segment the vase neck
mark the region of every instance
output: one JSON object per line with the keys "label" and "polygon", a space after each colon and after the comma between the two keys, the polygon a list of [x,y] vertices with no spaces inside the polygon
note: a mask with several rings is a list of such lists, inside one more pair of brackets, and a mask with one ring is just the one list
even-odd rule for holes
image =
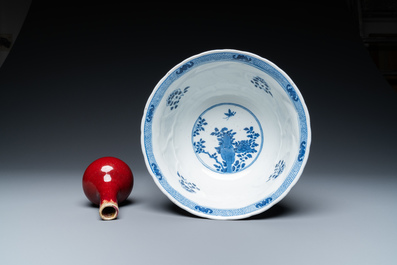
{"label": "vase neck", "polygon": [[109,192],[105,193],[102,193],[100,199],[100,204],[99,211],[100,217],[104,220],[111,220],[116,218],[118,214],[119,210],[118,204],[117,197],[115,192]]}

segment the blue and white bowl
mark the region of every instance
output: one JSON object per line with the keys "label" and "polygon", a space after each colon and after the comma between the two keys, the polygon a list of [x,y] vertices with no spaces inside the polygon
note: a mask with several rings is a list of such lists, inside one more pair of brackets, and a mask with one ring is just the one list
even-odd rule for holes
{"label": "blue and white bowl", "polygon": [[262,212],[273,206],[285,196],[299,179],[308,158],[311,136],[309,114],[300,91],[289,77],[273,63],[252,53],[226,49],[209,51],[190,57],[173,68],[159,81],[148,100],[145,108],[141,126],[141,143],[146,165],[155,182],[163,193],[178,206],[198,216],[214,219],[242,219]]}

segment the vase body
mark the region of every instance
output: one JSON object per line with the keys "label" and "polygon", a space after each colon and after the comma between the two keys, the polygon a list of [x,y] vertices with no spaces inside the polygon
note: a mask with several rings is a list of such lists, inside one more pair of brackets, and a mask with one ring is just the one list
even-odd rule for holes
{"label": "vase body", "polygon": [[87,168],[84,174],[82,183],[84,192],[87,198],[93,203],[99,206],[99,211],[100,217],[104,220],[111,220],[117,217],[119,210],[118,204],[127,199],[131,192],[133,187],[133,175],[131,170],[125,162],[117,158],[111,157],[103,157],[92,162]]}

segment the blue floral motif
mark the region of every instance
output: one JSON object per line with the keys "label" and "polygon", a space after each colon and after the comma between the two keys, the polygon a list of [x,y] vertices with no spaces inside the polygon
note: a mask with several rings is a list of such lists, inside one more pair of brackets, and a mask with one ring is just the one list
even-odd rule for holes
{"label": "blue floral motif", "polygon": [[161,179],[162,181],[162,175],[157,165],[158,164],[152,163],[151,166],[154,173],[160,181]]}
{"label": "blue floral motif", "polygon": [[194,128],[193,133],[193,137],[200,135],[200,131],[205,131],[204,126],[208,124],[205,119],[200,116]]}
{"label": "blue floral motif", "polygon": [[200,206],[197,205],[196,207],[195,205],[195,209],[201,212],[209,214],[213,213],[213,210],[212,209]]}
{"label": "blue floral motif", "polygon": [[170,107],[170,110],[176,109],[177,108],[180,101],[183,95],[188,92],[189,86],[187,86],[182,90],[179,88],[175,89],[168,97],[165,105]]}
{"label": "blue floral motif", "polygon": [[210,158],[215,160],[216,163],[222,165],[222,164],[223,163],[219,162],[218,157],[216,152],[212,154],[205,150],[206,146],[205,145],[204,146],[205,142],[201,137],[200,140],[197,142],[193,142],[193,146],[196,154],[197,152],[198,154],[202,153],[207,154]]}
{"label": "blue floral motif", "polygon": [[199,154],[201,153],[206,154],[216,163],[213,165],[218,172],[227,173],[233,173],[238,172],[245,168],[246,164],[246,161],[253,158],[252,154],[257,152],[256,148],[260,145],[256,144],[256,140],[260,135],[259,133],[255,132],[253,126],[244,128],[246,134],[247,140],[236,141],[235,138],[236,133],[231,128],[230,130],[226,127],[219,130],[216,126],[214,130],[210,135],[217,137],[219,146],[214,148],[217,151],[212,154],[206,150],[205,142],[201,137],[199,141],[193,143],[195,152]]}
{"label": "blue floral motif", "polygon": [[182,187],[187,191],[191,193],[195,193],[200,190],[194,183],[189,182],[181,175],[177,172],[178,177],[180,178],[179,181]]}
{"label": "blue floral motif", "polygon": [[270,88],[267,82],[262,78],[258,76],[255,76],[251,81],[252,84],[256,87],[263,90],[267,93],[273,97],[272,93],[270,92]]}
{"label": "blue floral motif", "polygon": [[297,94],[293,88],[289,83],[286,87],[287,91],[290,96],[294,101],[298,101],[299,98]]}
{"label": "blue floral motif", "polygon": [[269,204],[273,199],[270,197],[269,197],[265,199],[255,205],[256,208],[261,208]]}
{"label": "blue floral motif", "polygon": [[251,60],[251,58],[247,57],[249,56],[238,54],[240,55],[233,55],[233,59],[239,60],[247,62],[250,62]]}
{"label": "blue floral motif", "polygon": [[268,180],[266,181],[269,181],[275,179],[284,171],[285,167],[285,162],[284,160],[280,160],[276,165],[274,171],[274,173],[270,175]]}
{"label": "blue floral motif", "polygon": [[198,142],[194,142],[193,145],[196,153],[209,153],[205,151],[206,146],[204,145],[205,141],[201,138],[200,139]]}
{"label": "blue floral motif", "polygon": [[303,161],[306,151],[306,141],[302,141],[300,147],[298,158],[298,161]]}
{"label": "blue floral motif", "polygon": [[180,74],[182,73],[193,66],[194,64],[193,62],[189,62],[185,64],[179,68],[176,72],[176,74]]}

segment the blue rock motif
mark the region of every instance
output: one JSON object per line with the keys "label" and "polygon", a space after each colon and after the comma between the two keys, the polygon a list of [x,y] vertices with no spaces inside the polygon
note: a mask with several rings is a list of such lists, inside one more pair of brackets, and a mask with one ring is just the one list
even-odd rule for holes
{"label": "blue rock motif", "polygon": [[263,139],[262,132],[262,128],[258,120],[250,110],[240,105],[232,103],[221,103],[210,107],[203,112],[198,118],[194,124],[192,131],[192,142],[193,150],[199,160],[204,166],[213,171],[222,174],[231,174],[243,171],[255,162],[262,149]]}
{"label": "blue rock motif", "polygon": [[255,132],[253,126],[244,128],[246,134],[247,140],[236,141],[235,138],[236,133],[231,128],[230,130],[226,127],[221,129],[215,128],[213,132],[209,135],[217,137],[218,143],[218,147],[214,147],[216,152],[211,154],[210,152],[206,151],[205,141],[201,138],[196,142],[193,143],[194,148],[196,153],[201,153],[206,154],[215,162],[214,166],[218,172],[227,173],[234,173],[240,171],[246,167],[246,161],[253,158],[252,154],[257,152],[256,148],[258,147],[256,140],[260,135],[259,133]]}
{"label": "blue rock motif", "polygon": [[215,148],[218,154],[220,154],[222,159],[223,159],[223,163],[219,165],[215,164],[214,166],[219,170],[222,170],[222,172],[226,172],[231,173],[232,171],[232,166],[235,161],[236,156],[235,158],[236,153],[234,147],[235,143],[234,139],[234,135],[237,134],[231,130],[227,130],[229,129],[225,127],[220,130],[217,129],[219,128],[215,128],[215,131],[210,134],[218,137],[217,138],[219,142],[219,146]]}

